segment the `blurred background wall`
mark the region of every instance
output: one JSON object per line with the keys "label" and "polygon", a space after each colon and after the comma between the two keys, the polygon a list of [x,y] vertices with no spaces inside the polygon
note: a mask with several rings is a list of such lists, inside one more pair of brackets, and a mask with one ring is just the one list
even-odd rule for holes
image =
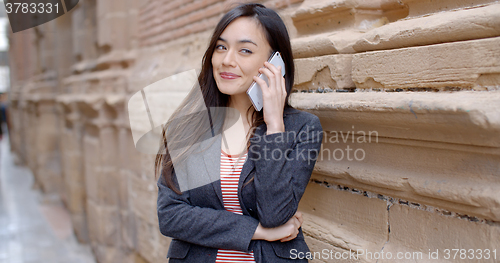
{"label": "blurred background wall", "polygon": [[[500,2],[487,0],[268,0],[259,2],[278,11],[286,22],[292,39],[296,66],[296,80],[291,100],[293,107],[319,115],[325,133],[322,150],[300,208],[305,214],[304,232],[312,252],[320,252],[324,249],[340,252],[359,249],[371,252],[410,252],[423,252],[424,263],[429,251],[449,249],[500,249]],[[215,24],[236,1],[212,0],[135,1],[131,0],[83,0],[67,14],[40,26],[9,35],[10,90],[9,95],[10,138],[12,151],[34,172],[36,186],[48,193],[57,193],[70,211],[74,230],[80,242],[90,243],[98,262],[164,262],[170,240],[159,233],[156,211],[156,183],[153,173],[154,155],[140,154],[134,147],[128,120],[127,101],[135,93],[150,84],[177,73],[192,69],[200,69],[202,57]],[[362,257],[345,262],[377,262],[376,258]],[[164,101],[167,109],[173,109],[179,100]],[[172,98],[185,95],[188,90],[180,90],[172,93]],[[480,262],[498,262],[484,257]],[[379,258],[378,262],[397,262]]]}

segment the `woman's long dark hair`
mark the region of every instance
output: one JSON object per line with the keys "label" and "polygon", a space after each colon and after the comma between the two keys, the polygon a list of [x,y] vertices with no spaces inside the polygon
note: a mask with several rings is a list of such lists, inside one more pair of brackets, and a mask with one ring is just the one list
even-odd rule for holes
{"label": "woman's long dark hair", "polygon": [[[209,111],[211,107],[227,107],[229,104],[229,95],[221,93],[218,88],[213,75],[212,57],[216,47],[216,43],[223,32],[229,24],[238,18],[243,17],[248,17],[256,19],[260,24],[265,32],[266,38],[272,50],[280,52],[285,64],[285,73],[286,91],[285,108],[290,108],[289,101],[289,97],[294,81],[294,73],[295,71],[292,50],[289,36],[285,24],[276,12],[260,4],[252,3],[247,4],[242,4],[234,8],[224,15],[217,25],[212,36],[208,47],[203,57],[201,71],[198,77],[198,81],[206,106]],[[166,133],[167,125],[163,128],[161,145],[155,161],[155,177],[161,176],[164,184],[177,193],[182,194],[174,183],[173,173],[174,169],[173,162],[168,151]],[[253,136],[255,128],[265,123],[262,111],[254,111],[251,116],[252,124],[250,130],[251,134],[249,138]],[[192,138],[201,138],[201,133],[206,132],[202,129],[188,131],[193,133]],[[189,107],[189,101],[183,101],[178,108]],[[175,119],[179,109],[170,116],[170,120]],[[247,111],[247,116],[251,108],[254,106],[250,106]],[[186,156],[177,156],[174,158],[182,158]],[[251,145],[247,140],[247,148]],[[188,151],[186,151],[182,154],[186,155]]]}

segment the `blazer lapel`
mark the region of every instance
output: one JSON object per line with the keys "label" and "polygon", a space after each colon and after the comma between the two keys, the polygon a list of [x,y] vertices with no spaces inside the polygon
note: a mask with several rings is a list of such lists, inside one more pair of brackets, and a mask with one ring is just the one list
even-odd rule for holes
{"label": "blazer lapel", "polygon": [[220,168],[221,146],[221,141],[222,137],[220,133],[209,139],[202,142],[203,146],[209,148],[203,152],[202,157],[203,155],[204,164],[212,185],[222,205],[223,205],[223,201],[220,183]]}
{"label": "blazer lapel", "polygon": [[[255,165],[254,161],[249,159],[251,158],[251,152],[248,152],[246,161],[245,162],[242,168],[242,169],[239,180],[238,187],[238,192],[239,194],[243,184],[243,183],[249,175],[252,170],[254,169]],[[266,131],[263,131],[265,125],[260,125],[255,131],[255,135],[257,136],[261,136]]]}

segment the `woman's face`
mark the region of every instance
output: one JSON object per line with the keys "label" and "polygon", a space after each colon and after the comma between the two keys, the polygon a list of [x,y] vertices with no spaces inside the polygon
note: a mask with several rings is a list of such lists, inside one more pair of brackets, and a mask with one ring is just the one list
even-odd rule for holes
{"label": "woman's face", "polygon": [[252,77],[259,74],[258,69],[264,66],[264,62],[268,60],[272,50],[265,36],[264,30],[256,19],[245,17],[241,17],[236,19],[228,25],[221,35],[216,44],[216,48],[211,61],[212,62],[214,78],[221,93],[229,95],[234,95],[246,92],[253,81]]}

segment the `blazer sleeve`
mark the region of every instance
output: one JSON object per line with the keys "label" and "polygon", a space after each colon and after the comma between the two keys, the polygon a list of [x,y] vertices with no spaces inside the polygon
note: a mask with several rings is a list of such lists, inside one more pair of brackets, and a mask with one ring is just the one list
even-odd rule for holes
{"label": "blazer sleeve", "polygon": [[231,249],[249,252],[249,246],[254,233],[259,223],[258,220],[250,216],[240,215],[224,210],[218,210],[210,208],[204,208],[191,205],[189,201],[189,191],[186,191],[179,195],[173,191],[163,183],[161,178],[157,182],[158,188],[157,211],[158,215],[160,232],[164,235],[187,242],[203,246],[224,249]]}
{"label": "blazer sleeve", "polygon": [[255,162],[256,171],[254,177],[257,210],[258,218],[262,226],[270,228],[279,226],[285,224],[297,211],[299,202],[304,192],[309,181],[319,153],[323,136],[323,130],[318,117],[314,115],[310,114],[311,118],[297,131],[288,131],[277,133],[269,134],[251,138],[252,144],[249,149]]}

